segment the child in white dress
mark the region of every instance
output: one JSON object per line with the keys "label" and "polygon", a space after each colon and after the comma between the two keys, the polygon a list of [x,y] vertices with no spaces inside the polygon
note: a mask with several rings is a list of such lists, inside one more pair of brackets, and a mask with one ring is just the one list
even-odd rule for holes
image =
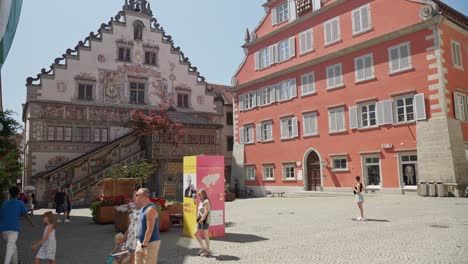
{"label": "child in white dress", "polygon": [[44,233],[43,234],[43,238],[32,246],[32,250],[37,250],[40,246],[40,248],[34,260],[34,264],[39,264],[41,260],[49,260],[49,264],[55,264],[56,246],[55,228],[56,226],[55,217],[53,213],[49,211],[43,214],[42,220],[45,225]]}

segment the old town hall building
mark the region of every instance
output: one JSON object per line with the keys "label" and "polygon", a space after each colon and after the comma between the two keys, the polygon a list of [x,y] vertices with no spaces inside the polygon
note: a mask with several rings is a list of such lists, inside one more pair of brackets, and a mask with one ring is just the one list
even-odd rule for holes
{"label": "old town hall building", "polygon": [[[27,78],[27,99],[24,106],[23,117],[25,124],[25,183],[37,186],[37,199],[43,206],[51,202],[54,192],[61,186],[73,182],[77,200],[94,199],[97,194],[95,186],[114,164],[125,164],[142,159],[163,160],[168,163],[164,182],[160,182],[156,176],[150,179],[149,186],[154,190],[161,190],[162,184],[167,198],[180,199],[182,179],[182,156],[187,155],[226,155],[226,164],[230,165],[230,151],[222,151],[221,147],[226,145],[226,136],[233,130],[224,117],[230,104],[224,95],[222,86],[208,84],[180,49],[175,46],[171,36],[167,35],[153,16],[147,0],[126,0],[123,9],[108,24],[102,24],[96,33],[91,33],[73,49],[67,49],[65,54],[55,60],[49,69],[42,69],[36,78]],[[173,104],[169,112],[171,119],[182,122],[185,128],[181,146],[174,150],[171,137],[154,137],[149,144],[141,144],[141,139],[126,126],[135,110],[155,110],[160,103],[162,91],[173,98]]]}
{"label": "old town hall building", "polygon": [[247,32],[244,47],[246,57],[233,78],[235,145],[233,155],[239,182],[253,190],[256,195],[264,195],[269,191],[295,192],[304,191],[350,191],[356,175],[361,175],[368,190],[397,193],[416,192],[418,182],[442,182],[450,195],[459,196],[468,184],[468,86],[467,82],[468,48],[468,18],[439,0],[269,0],[263,5],[267,13],[253,32]]}

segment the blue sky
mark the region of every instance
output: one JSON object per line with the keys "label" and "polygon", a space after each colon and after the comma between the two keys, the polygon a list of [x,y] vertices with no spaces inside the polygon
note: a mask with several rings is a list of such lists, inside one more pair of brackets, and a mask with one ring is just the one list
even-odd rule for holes
{"label": "blue sky", "polygon": [[[3,99],[4,109],[11,109],[16,112],[15,118],[21,120],[22,105],[25,101],[26,93],[25,81],[28,76],[36,76],[42,68],[48,69],[56,57],[60,57],[68,48],[74,48],[79,40],[83,40],[91,31],[96,32],[101,23],[107,23],[122,7],[124,0],[80,0],[78,6],[77,1],[39,0],[25,0],[23,4],[21,18],[13,45],[5,64],[2,69]],[[154,15],[165,29],[168,34],[172,35],[176,45],[180,47],[207,80],[212,83],[229,84],[232,76],[241,62],[244,56],[241,46],[244,41],[245,31],[247,27],[252,30],[265,14],[262,5],[266,0],[150,0]],[[445,0],[443,1],[468,16],[468,0]]]}

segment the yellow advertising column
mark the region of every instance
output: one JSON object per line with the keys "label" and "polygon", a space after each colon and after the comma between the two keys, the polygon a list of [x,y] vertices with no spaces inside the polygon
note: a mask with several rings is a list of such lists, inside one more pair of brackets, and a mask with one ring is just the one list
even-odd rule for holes
{"label": "yellow advertising column", "polygon": [[190,237],[195,237],[194,234],[196,227],[197,210],[196,205],[196,187],[197,181],[196,177],[197,165],[197,156],[190,156],[188,157],[184,157],[184,165],[183,170],[184,178],[184,182],[188,186],[184,186],[184,190],[183,207],[184,208],[183,215],[183,234]]}

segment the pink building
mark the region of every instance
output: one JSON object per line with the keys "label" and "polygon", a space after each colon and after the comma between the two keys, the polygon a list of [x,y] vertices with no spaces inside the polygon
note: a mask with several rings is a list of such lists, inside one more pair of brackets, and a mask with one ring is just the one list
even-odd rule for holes
{"label": "pink building", "polygon": [[266,14],[255,30],[247,34],[245,46],[246,57],[233,78],[235,144],[233,154],[233,176],[244,186],[248,186],[258,195],[264,195],[268,191],[294,192],[301,191],[350,191],[356,175],[361,175],[368,190],[399,193],[416,191],[419,182],[443,182],[450,195],[459,196],[468,183],[468,88],[465,68],[468,63],[468,18],[439,0],[295,0],[270,0],[264,4]]}

